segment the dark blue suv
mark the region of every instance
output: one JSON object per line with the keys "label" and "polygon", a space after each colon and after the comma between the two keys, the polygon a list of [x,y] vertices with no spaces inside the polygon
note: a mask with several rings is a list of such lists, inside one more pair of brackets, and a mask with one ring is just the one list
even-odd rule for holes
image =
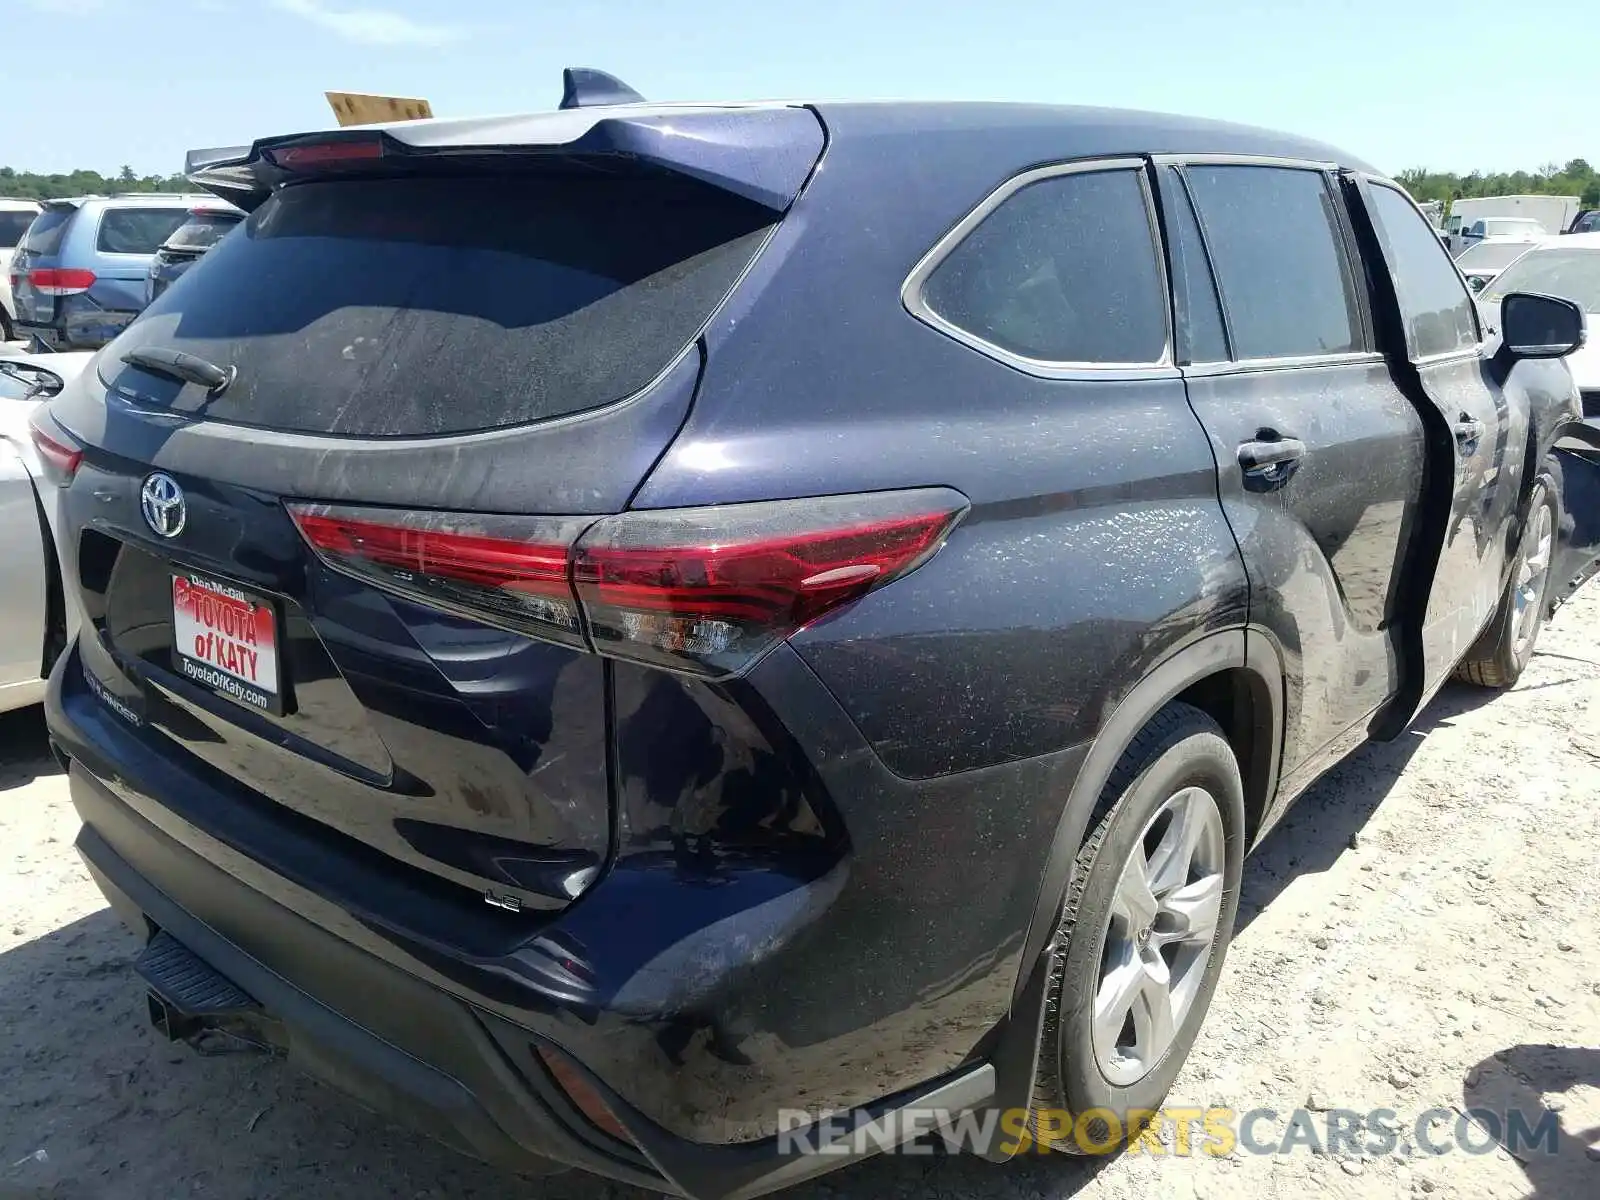
{"label": "dark blue suv", "polygon": [[[1592,570],[1600,534],[1600,473],[1564,357],[1585,339],[1582,313],[1548,296],[1508,296],[1491,331],[1427,221],[1394,182],[1330,146],[1252,129],[1123,111],[985,104],[590,106],[580,86],[561,113],[300,134],[190,158],[194,178],[252,214],[126,330],[38,421],[61,488],[68,577],[86,620],[52,676],[48,722],[85,824],[78,845],[97,882],[142,935],[152,1017],[172,1037],[239,1031],[454,1145],[522,1171],[568,1165],[696,1198],[753,1197],[883,1144],[840,1129],[909,1114],[1009,1115],[1069,1152],[1106,1137],[1040,1115],[1156,1108],[1198,1033],[1233,927],[1243,857],[1311,781],[1368,737],[1394,738],[1453,673],[1494,688],[1514,682],[1548,613]],[[1025,1137],[974,1143],[1002,1159]]]}

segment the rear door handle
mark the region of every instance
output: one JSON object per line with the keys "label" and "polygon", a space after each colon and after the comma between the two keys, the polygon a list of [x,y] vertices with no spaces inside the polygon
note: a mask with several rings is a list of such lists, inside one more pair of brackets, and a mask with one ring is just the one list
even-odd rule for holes
{"label": "rear door handle", "polygon": [[1468,414],[1462,413],[1454,426],[1454,435],[1461,454],[1468,457],[1474,455],[1486,428],[1483,422],[1473,418]]}
{"label": "rear door handle", "polygon": [[1258,431],[1256,440],[1244,442],[1238,448],[1237,457],[1243,472],[1246,489],[1254,491],[1270,491],[1281,487],[1287,483],[1308,451],[1304,442],[1297,438],[1281,436],[1270,430]]}

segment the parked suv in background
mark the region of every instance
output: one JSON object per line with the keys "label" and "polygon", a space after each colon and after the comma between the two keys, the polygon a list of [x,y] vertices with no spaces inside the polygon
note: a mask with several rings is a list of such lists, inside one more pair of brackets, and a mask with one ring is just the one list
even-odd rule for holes
{"label": "parked suv in background", "polygon": [[114,338],[145,305],[145,283],[152,257],[164,241],[187,219],[190,207],[206,197],[193,195],[146,194],[115,197],[84,197],[47,201],[18,246],[9,271],[19,333],[36,337],[51,349],[93,349]]}
{"label": "parked suv in background", "polygon": [[146,302],[152,301],[196,263],[213,246],[244,219],[244,213],[218,200],[191,209],[186,220],[164,241],[152,259],[146,279]]}
{"label": "parked suv in background", "polygon": [[141,933],[153,1017],[173,1037],[219,1025],[288,1047],[291,1059],[459,1147],[522,1170],[565,1164],[692,1197],[749,1197],[847,1162],[850,1154],[797,1156],[779,1113],[1155,1109],[1195,1040],[1232,932],[1243,858],[1312,780],[1369,737],[1394,738],[1452,674],[1503,688],[1523,669],[1546,614],[1592,568],[1600,533],[1600,468],[1554,442],[1586,433],[1563,356],[1584,339],[1582,314],[1565,300],[1507,296],[1496,342],[1428,222],[1395,183],[1327,145],[1241,127],[1114,110],[971,104],[591,106],[569,87],[570,112],[310,133],[190,158],[192,176],[252,213],[37,418],[55,461],[83,631],[52,676],[47,717],[84,824],[78,845],[98,884]]}
{"label": "parked suv in background", "polygon": [[1564,232],[1568,234],[1577,234],[1600,233],[1600,209],[1588,209],[1580,212],[1574,219],[1570,226]]}
{"label": "parked suv in background", "polygon": [[40,204],[34,200],[0,197],[0,341],[11,341],[15,336],[14,323],[15,315],[10,278],[10,264],[14,250],[34,218],[41,210]]}

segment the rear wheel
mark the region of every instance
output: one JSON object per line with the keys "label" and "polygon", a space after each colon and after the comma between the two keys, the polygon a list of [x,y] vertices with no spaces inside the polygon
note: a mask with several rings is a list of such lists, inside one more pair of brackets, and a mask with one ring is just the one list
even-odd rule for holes
{"label": "rear wheel", "polygon": [[0,342],[9,342],[15,340],[16,335],[14,325],[10,316],[2,305],[0,307]]}
{"label": "rear wheel", "polygon": [[[1101,797],[1103,815],[1081,849],[1063,910],[1034,1103],[1033,1135],[1067,1153],[1102,1152],[1125,1132],[1129,1110],[1159,1108],[1195,1040],[1218,979],[1235,918],[1243,855],[1244,803],[1238,764],[1221,730],[1208,715],[1187,705],[1173,703],[1156,716],[1123,755]],[[1043,1120],[1045,1110],[1072,1117]]]}
{"label": "rear wheel", "polygon": [[1504,690],[1514,685],[1533,656],[1535,645],[1544,623],[1548,588],[1555,545],[1555,533],[1560,524],[1558,492],[1553,475],[1546,469],[1534,485],[1513,569],[1495,614],[1484,634],[1455,671],[1458,679],[1478,686]]}

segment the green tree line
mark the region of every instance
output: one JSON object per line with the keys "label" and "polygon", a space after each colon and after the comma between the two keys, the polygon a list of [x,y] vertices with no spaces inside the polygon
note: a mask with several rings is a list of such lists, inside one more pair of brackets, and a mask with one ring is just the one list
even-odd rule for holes
{"label": "green tree line", "polygon": [[1552,163],[1532,172],[1525,171],[1485,173],[1474,171],[1465,175],[1417,168],[1400,171],[1395,177],[1419,202],[1433,200],[1448,202],[1455,199],[1509,195],[1546,194],[1579,196],[1583,208],[1600,208],[1600,174],[1583,158],[1575,158],[1562,165]]}
{"label": "green tree line", "polygon": [[64,174],[39,174],[0,166],[0,196],[40,200],[90,194],[111,194],[161,192],[186,192],[196,190],[181,174],[164,177],[155,175],[137,176],[131,167],[124,165],[117,174],[107,176],[93,170],[77,170]]}

